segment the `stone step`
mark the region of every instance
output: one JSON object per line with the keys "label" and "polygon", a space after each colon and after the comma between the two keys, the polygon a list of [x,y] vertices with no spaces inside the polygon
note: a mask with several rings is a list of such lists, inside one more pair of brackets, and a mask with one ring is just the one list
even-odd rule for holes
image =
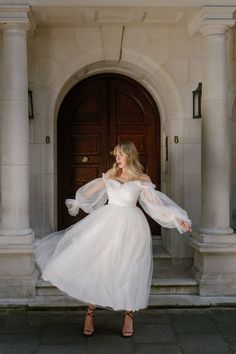
{"label": "stone step", "polygon": [[61,291],[50,283],[51,282],[45,281],[41,278],[39,278],[36,284],[36,296],[62,296],[64,295],[62,291]]}
{"label": "stone step", "polygon": [[[150,294],[153,295],[183,295],[198,294],[198,284],[196,280],[191,276],[191,268],[187,267],[181,267],[174,266],[166,268],[160,268],[154,269],[152,284]],[[45,281],[41,278],[37,281],[36,288],[36,296],[64,296],[65,294],[55,287],[49,282]]]}
{"label": "stone step", "polygon": [[151,289],[150,294],[153,295],[183,295],[198,294],[199,290],[198,289],[198,283],[195,279],[191,278],[175,279],[177,278],[157,279],[154,278],[153,280]]}
{"label": "stone step", "polygon": [[153,245],[161,245],[162,243],[162,236],[160,235],[152,235],[152,241]]}
{"label": "stone step", "polygon": [[198,294],[199,292],[198,282],[193,278],[192,273],[192,264],[185,266],[181,264],[172,264],[167,267],[154,266],[153,273],[152,285],[151,290],[151,294],[156,295],[166,295],[164,294],[171,295],[194,294]]}
{"label": "stone step", "polygon": [[[155,235],[153,238],[153,277],[151,290],[150,295],[156,296],[159,295],[179,295],[186,294],[184,295],[198,294],[198,284],[196,280],[191,276],[191,264],[184,266],[175,262],[170,255],[161,245],[161,236]],[[36,295],[40,297],[49,296],[66,296],[66,295],[48,282],[47,282],[40,278],[37,282],[36,289]]]}
{"label": "stone step", "polygon": [[[170,266],[171,258],[167,251],[165,251],[159,243],[159,238],[161,237],[155,236],[155,240],[153,240],[157,242],[153,244],[153,254],[154,266],[154,270],[162,268],[168,266]],[[37,283],[37,285],[36,289],[37,295],[60,295],[61,293],[57,288],[52,286],[49,282],[44,281],[43,279],[39,279]]]}
{"label": "stone step", "polygon": [[[151,288],[150,295],[189,295],[198,294],[198,282],[193,279],[190,278],[186,279],[154,279]],[[42,283],[45,281],[41,280],[37,283],[36,290],[36,296],[66,296],[63,292],[53,286],[48,282]]]}
{"label": "stone step", "polygon": [[153,260],[154,268],[157,267],[167,267],[171,265],[171,263],[172,259],[170,254],[160,245],[162,244],[153,244]]}
{"label": "stone step", "polygon": [[[148,306],[150,308],[185,308],[183,307],[192,308],[197,308],[236,307],[236,296],[214,296],[206,297],[208,296],[190,295],[152,295],[150,294]],[[17,309],[22,309],[24,310],[28,308],[31,309],[77,309],[86,308],[87,306],[83,304],[79,301],[65,296],[37,296],[32,298],[18,299],[0,299],[0,307],[8,309],[10,308]]]}
{"label": "stone step", "polygon": [[159,268],[167,268],[175,266],[180,267],[184,266],[185,267],[191,267],[193,259],[191,258],[174,258],[160,245],[162,244],[153,244],[153,257],[154,269]]}

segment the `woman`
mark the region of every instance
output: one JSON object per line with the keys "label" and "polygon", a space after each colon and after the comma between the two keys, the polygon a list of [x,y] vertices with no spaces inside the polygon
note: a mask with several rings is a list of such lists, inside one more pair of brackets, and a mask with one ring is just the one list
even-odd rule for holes
{"label": "woman", "polygon": [[80,207],[90,215],[63,231],[51,234],[36,243],[36,261],[42,273],[42,278],[49,281],[70,296],[88,304],[83,334],[90,337],[94,332],[93,320],[95,308],[99,306],[117,310],[126,310],[121,335],[125,337],[131,337],[133,333],[133,312],[148,307],[148,302],[153,272],[152,249],[152,242],[149,225],[142,211],[136,206],[137,200],[148,214],[163,227],[172,228],[176,227],[180,233],[191,231],[191,223],[186,212],[165,195],[156,190],[148,175],[144,174],[142,166],[138,159],[138,155],[135,145],[129,141],[118,143],[114,150],[116,160],[112,168],[105,173],[101,178],[96,178],[77,190],[75,199],[66,199],[69,214],[73,216],[78,214]]}

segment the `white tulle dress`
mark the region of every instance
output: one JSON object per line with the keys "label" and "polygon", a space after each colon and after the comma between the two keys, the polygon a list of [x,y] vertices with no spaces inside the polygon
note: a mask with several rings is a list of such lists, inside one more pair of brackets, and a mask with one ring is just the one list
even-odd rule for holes
{"label": "white tulle dress", "polygon": [[142,207],[156,222],[165,227],[172,228],[176,227],[180,233],[184,232],[180,224],[182,220],[191,223],[186,212],[165,195],[155,189],[155,185],[150,182],[132,181],[124,183],[108,178],[104,175],[100,178],[96,178],[77,190],[75,199],[67,199],[66,204],[71,215],[76,215],[80,208],[90,214],[83,219],[65,230],[53,233],[36,242],[36,262],[42,274],[43,279],[50,282],[68,295],[87,304],[91,303],[100,307],[117,310],[137,310],[147,308],[153,272],[152,249],[152,240],[149,225],[143,212],[136,205],[138,200]]}

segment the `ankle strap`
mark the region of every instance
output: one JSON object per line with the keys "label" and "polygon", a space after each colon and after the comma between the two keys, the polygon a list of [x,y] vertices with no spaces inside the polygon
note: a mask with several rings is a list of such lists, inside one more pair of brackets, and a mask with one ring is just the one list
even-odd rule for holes
{"label": "ankle strap", "polygon": [[132,318],[134,317],[130,315],[132,314],[133,316],[133,311],[125,311],[125,315],[127,315],[131,318]]}
{"label": "ankle strap", "polygon": [[[85,313],[91,317],[94,317],[94,313],[96,309],[97,308],[92,308],[89,307],[88,306],[87,313]],[[89,311],[90,309],[90,312],[88,312]]]}

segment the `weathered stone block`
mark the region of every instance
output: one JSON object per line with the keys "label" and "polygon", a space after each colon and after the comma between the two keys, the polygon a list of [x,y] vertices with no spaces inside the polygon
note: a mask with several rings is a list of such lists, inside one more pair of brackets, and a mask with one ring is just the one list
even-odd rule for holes
{"label": "weathered stone block", "polygon": [[34,248],[32,244],[20,244],[21,238],[20,236],[15,237],[15,242],[20,242],[17,244],[4,244],[3,241],[0,245],[0,298],[5,298],[9,299],[14,298],[26,298],[35,296],[35,284],[37,275],[34,271],[35,267],[34,258]]}
{"label": "weathered stone block", "polygon": [[202,296],[231,296],[236,295],[236,235],[200,235],[196,233],[189,240],[190,244],[194,249],[194,263],[193,270],[195,277],[199,283],[199,294]]}

